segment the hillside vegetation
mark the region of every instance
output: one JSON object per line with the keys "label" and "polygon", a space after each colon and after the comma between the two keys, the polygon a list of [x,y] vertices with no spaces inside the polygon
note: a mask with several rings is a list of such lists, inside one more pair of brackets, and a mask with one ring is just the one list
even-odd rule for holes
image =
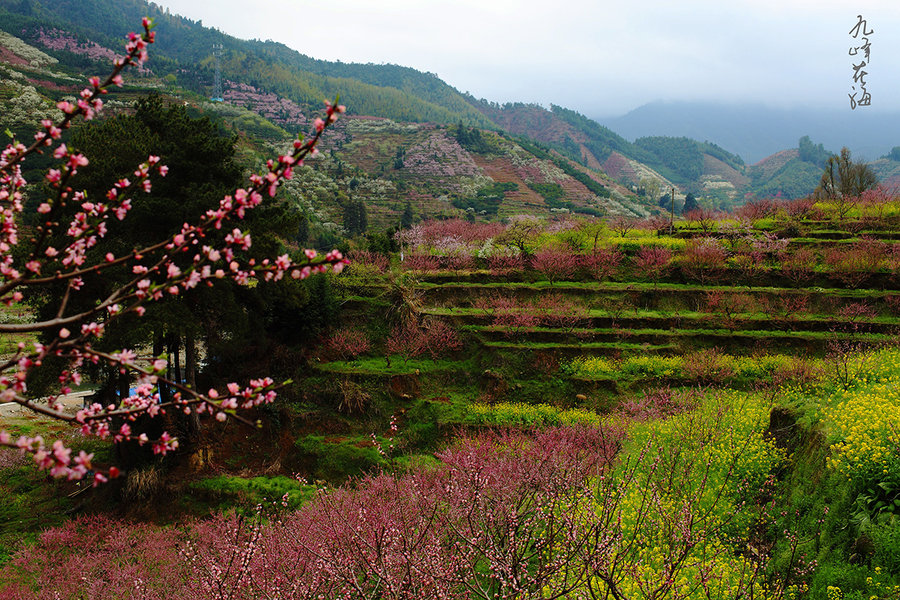
{"label": "hillside vegetation", "polygon": [[[542,143],[571,160],[607,176],[630,191],[643,191],[649,181],[664,189],[676,186],[680,195],[690,192],[707,199],[708,204],[723,208],[741,203],[746,196],[798,198],[814,190],[816,160],[799,159],[778,170],[745,166],[740,158],[713,144],[680,137],[645,136],[632,143],[607,128],[570,109],[552,104],[550,111],[539,106],[514,103],[503,106],[460,93],[435,75],[396,65],[357,64],[325,61],[306,56],[273,41],[242,41],[139,0],[116,1],[106,0],[43,2],[36,0],[1,0],[0,27],[60,61],[59,66],[80,69],[110,58],[122,35],[146,13],[157,19],[158,47],[143,84],[191,99],[211,96],[214,73],[213,47],[220,46],[224,98],[229,104],[248,109],[290,133],[303,129],[324,98],[340,97],[353,115],[381,117],[399,122],[434,123],[445,126],[462,125],[488,130],[500,130]],[[40,76],[47,91],[74,90],[69,82]],[[878,166],[883,179],[894,177],[896,160]],[[240,124],[255,135],[265,136],[260,126]]]}

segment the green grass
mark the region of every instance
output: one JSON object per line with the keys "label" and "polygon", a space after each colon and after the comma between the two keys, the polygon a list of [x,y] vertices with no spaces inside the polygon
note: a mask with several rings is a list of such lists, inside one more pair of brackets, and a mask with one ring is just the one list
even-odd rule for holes
{"label": "green grass", "polygon": [[630,352],[657,352],[676,349],[673,345],[632,344],[619,342],[611,343],[598,343],[592,342],[571,344],[563,343],[538,343],[494,341],[487,341],[483,343],[485,347],[491,348],[513,350],[576,350],[580,349],[589,350],[604,350]]}
{"label": "green grass", "polygon": [[[370,435],[356,434],[355,435],[337,436],[306,435],[295,442],[295,449],[301,456],[305,456],[312,464],[310,470],[314,478],[334,482],[343,482],[352,477],[358,477],[367,473],[378,467],[383,467],[388,463],[373,444]],[[390,445],[384,439],[379,439],[385,449]]]}
{"label": "green grass", "polygon": [[[36,332],[24,332],[22,333],[5,333],[0,336],[0,358],[8,358],[15,354],[18,350],[18,345],[21,343],[30,346],[39,339]],[[0,305],[0,323],[26,323],[31,321],[30,313],[13,308]]]}
{"label": "green grass", "polygon": [[67,514],[75,505],[76,501],[68,497],[67,493],[73,485],[62,482],[55,482],[48,484],[46,474],[37,470],[29,461],[22,465],[0,469],[0,496],[3,500],[0,504],[0,564],[6,561],[22,544],[34,541],[39,533],[47,528],[63,524],[69,518]]}
{"label": "green grass", "polygon": [[294,510],[315,496],[317,487],[285,476],[266,477],[262,476],[250,478],[228,475],[219,475],[192,481],[188,486],[191,495],[184,498],[190,500],[191,508],[200,514],[236,509],[247,514],[253,514],[257,505],[275,503],[280,507]]}
{"label": "green grass", "polygon": [[317,370],[326,373],[379,375],[414,375],[418,370],[419,374],[432,374],[455,370],[468,370],[471,366],[471,359],[463,361],[455,361],[444,359],[432,360],[418,357],[405,360],[399,356],[391,356],[389,366],[386,358],[382,356],[368,356],[349,361],[332,361],[316,365]]}

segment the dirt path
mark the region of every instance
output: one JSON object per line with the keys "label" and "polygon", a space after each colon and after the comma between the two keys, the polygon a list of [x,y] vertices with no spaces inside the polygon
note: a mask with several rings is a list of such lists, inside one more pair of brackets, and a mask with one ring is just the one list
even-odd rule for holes
{"label": "dirt path", "polygon": [[[69,394],[61,397],[64,406],[64,410],[68,413],[74,414],[82,407],[85,397],[93,394],[94,390],[86,390]],[[14,402],[0,404],[0,426],[3,418],[21,417],[27,415],[33,415],[34,413],[26,408]]]}

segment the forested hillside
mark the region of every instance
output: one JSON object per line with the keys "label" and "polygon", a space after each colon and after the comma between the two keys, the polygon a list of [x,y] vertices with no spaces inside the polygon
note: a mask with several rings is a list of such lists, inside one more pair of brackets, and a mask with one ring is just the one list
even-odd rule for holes
{"label": "forested hillside", "polygon": [[[110,59],[121,45],[121,36],[147,13],[156,20],[157,41],[152,62],[136,82],[138,88],[154,88],[199,106],[212,96],[215,64],[214,47],[219,48],[225,106],[205,106],[221,115],[237,130],[270,144],[309,126],[311,113],[319,108],[323,99],[339,96],[352,116],[378,117],[397,123],[431,123],[450,128],[445,135],[455,139],[459,127],[477,128],[492,140],[490,131],[501,131],[540,143],[555,153],[556,167],[566,177],[580,179],[597,199],[613,197],[612,206],[600,201],[579,206],[594,212],[635,212],[624,207],[636,197],[647,206],[655,205],[665,190],[675,189],[679,198],[691,192],[713,208],[731,208],[751,197],[800,197],[812,192],[818,182],[824,149],[819,144],[817,157],[799,156],[784,162],[784,152],[748,168],[740,157],[715,144],[683,137],[645,136],[631,142],[610,129],[567,107],[514,103],[502,105],[461,93],[436,76],[403,66],[330,62],[305,55],[276,42],[238,39],[140,0],[56,0],[0,0],[0,28],[57,62],[59,68],[23,77],[45,96],[45,109],[56,96],[77,91],[77,84],[65,75]],[[376,212],[396,218],[406,199],[416,204],[421,194],[444,203],[418,202],[427,214],[453,214],[454,205],[472,206],[453,186],[438,186],[392,167],[403,162],[402,153],[409,151],[394,139],[381,141],[376,153],[392,157],[379,163],[376,177],[403,181],[407,186],[395,200],[401,208],[375,206]],[[375,164],[341,147],[342,136],[328,141],[338,161],[333,170],[341,175],[345,165]],[[43,104],[36,96],[14,87],[23,83],[6,80],[0,93],[36,110]],[[534,185],[563,184],[552,177],[524,178],[522,195],[536,201],[520,205],[521,210],[538,209]],[[578,196],[564,197],[553,191],[547,208],[573,210],[579,207]],[[885,179],[897,178],[897,162],[889,157],[880,158],[877,171]],[[332,220],[339,221],[340,202],[331,204]],[[485,155],[485,149],[467,145],[464,152]],[[481,177],[487,168],[497,174],[496,165],[479,164]],[[16,132],[14,114],[3,119]]]}
{"label": "forested hillside", "polygon": [[52,36],[54,27],[75,34],[79,42],[90,40],[108,48],[118,49],[123,32],[131,29],[147,14],[155,19],[158,42],[152,68],[155,74],[201,95],[211,95],[213,82],[212,52],[214,44],[222,45],[222,78],[237,83],[244,83],[289,99],[299,104],[320,107],[323,98],[334,98],[338,93],[353,113],[409,121],[429,121],[448,124],[458,122],[490,128],[492,124],[464,100],[461,94],[431,74],[393,65],[355,65],[315,60],[274,42],[243,41],[185,18],[169,14],[153,4],[137,0],[118,2],[111,0],[40,2],[36,0],[1,0],[0,27],[30,42],[40,42]]}

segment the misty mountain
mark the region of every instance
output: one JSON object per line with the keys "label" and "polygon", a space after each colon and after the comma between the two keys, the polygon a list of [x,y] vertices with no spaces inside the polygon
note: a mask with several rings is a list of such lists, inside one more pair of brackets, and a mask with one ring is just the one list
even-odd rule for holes
{"label": "misty mountain", "polygon": [[831,151],[838,152],[843,145],[849,147],[856,157],[872,161],[889,153],[894,146],[900,145],[900,113],[883,113],[872,107],[833,111],[803,108],[791,109],[776,109],[757,104],[735,105],[716,103],[684,102],[664,102],[660,101],[644,105],[620,117],[597,120],[629,140],[647,136],[682,136],[712,142],[740,156],[749,164],[753,164],[768,156],[788,148],[796,147],[800,137],[808,135]]}

